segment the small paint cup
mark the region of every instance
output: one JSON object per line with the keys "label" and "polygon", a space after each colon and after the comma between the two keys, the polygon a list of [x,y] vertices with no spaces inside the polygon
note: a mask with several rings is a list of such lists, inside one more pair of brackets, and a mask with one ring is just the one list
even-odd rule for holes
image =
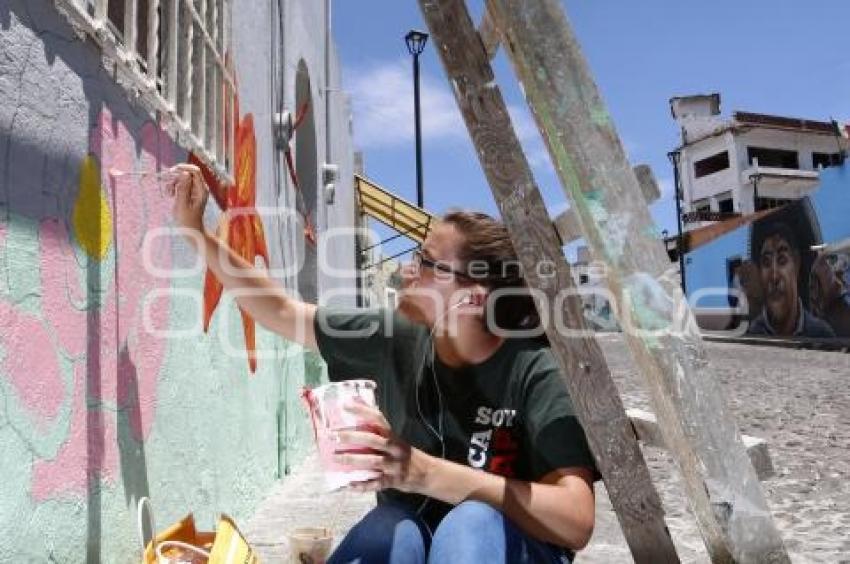
{"label": "small paint cup", "polygon": [[333,439],[337,431],[345,429],[365,429],[365,423],[359,416],[346,409],[346,405],[359,402],[372,407],[376,406],[375,392],[376,384],[371,380],[360,379],[332,383],[303,391],[302,397],[311,417],[316,442],[327,489],[332,491],[357,482],[367,481],[379,477],[379,473],[371,470],[363,470],[340,464],[335,461],[335,455],[339,453],[370,453],[371,449],[350,445],[341,444]]}
{"label": "small paint cup", "polygon": [[333,539],[331,531],[327,528],[321,527],[305,527],[296,529],[288,535],[288,539],[290,548],[291,562],[298,564],[324,564],[330,553]]}

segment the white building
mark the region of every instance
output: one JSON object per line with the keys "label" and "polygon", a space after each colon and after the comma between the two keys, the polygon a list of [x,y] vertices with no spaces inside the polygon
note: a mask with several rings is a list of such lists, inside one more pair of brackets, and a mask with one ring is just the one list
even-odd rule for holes
{"label": "white building", "polygon": [[712,94],[672,98],[670,103],[673,116],[681,128],[681,146],[672,153],[678,172],[684,230],[688,231],[717,221],[774,207],[806,195],[818,185],[819,168],[839,165],[845,157],[848,146],[846,126],[839,126],[834,122],[816,121],[735,111],[730,120],[720,116],[720,94]]}

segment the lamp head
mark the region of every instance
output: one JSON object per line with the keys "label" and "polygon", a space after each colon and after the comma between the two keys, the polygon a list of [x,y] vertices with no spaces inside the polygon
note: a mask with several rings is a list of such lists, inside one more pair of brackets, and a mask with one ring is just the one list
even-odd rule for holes
{"label": "lamp head", "polygon": [[416,30],[410,30],[405,37],[405,42],[408,50],[411,55],[417,56],[423,52],[426,43],[429,36],[427,33]]}

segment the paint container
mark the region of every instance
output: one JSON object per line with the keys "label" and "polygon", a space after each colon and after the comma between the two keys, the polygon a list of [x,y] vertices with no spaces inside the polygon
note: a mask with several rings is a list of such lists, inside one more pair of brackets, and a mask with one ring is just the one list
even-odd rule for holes
{"label": "paint container", "polygon": [[376,407],[375,393],[376,385],[374,381],[361,379],[332,383],[311,389],[304,388],[302,397],[311,417],[321,465],[324,472],[325,483],[328,490],[333,491],[351,484],[377,478],[380,474],[375,471],[358,469],[336,463],[334,458],[337,453],[371,453],[372,449],[338,443],[333,440],[336,431],[345,430],[365,429],[364,423],[359,416],[345,409],[346,404],[359,402],[372,407]]}
{"label": "paint container", "polygon": [[169,169],[160,171],[126,171],[113,167],[108,170],[108,175],[116,181],[122,181],[134,179],[138,182],[144,181],[146,183],[155,182],[161,197],[170,197],[169,188],[177,179],[179,175],[179,171],[173,169]]}
{"label": "paint container", "polygon": [[291,562],[298,564],[324,564],[331,550],[333,537],[331,532],[328,528],[316,527],[305,527],[296,529],[288,536],[291,558]]}
{"label": "paint container", "polygon": [[210,553],[205,550],[183,542],[177,541],[163,541],[157,545],[155,553],[157,557],[157,564],[205,564],[209,561]]}

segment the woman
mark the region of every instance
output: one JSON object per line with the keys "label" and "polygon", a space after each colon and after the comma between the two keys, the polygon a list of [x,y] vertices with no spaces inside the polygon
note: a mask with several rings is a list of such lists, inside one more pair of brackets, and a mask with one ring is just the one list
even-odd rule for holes
{"label": "woman", "polygon": [[317,349],[327,363],[331,380],[368,377],[377,380],[379,410],[353,405],[349,407],[370,422],[368,431],[339,431],[338,441],[368,447],[375,454],[339,454],[338,462],[379,472],[380,478],[353,487],[362,491],[378,491],[378,503],[343,540],[328,562],[566,562],[589,541],[594,525],[594,462],[547,343],[537,339],[504,336],[512,330],[533,328],[538,321],[532,300],[521,294],[524,283],[505,227],[483,214],[458,212],[449,214],[434,226],[411,264],[405,267],[397,312],[320,307],[292,299],[262,271],[255,270],[205,231],[201,220],[208,193],[198,169],[183,164],[175,187],[174,215],[208,265],[227,289],[252,290],[239,296],[237,302],[261,324],[285,338]]}

